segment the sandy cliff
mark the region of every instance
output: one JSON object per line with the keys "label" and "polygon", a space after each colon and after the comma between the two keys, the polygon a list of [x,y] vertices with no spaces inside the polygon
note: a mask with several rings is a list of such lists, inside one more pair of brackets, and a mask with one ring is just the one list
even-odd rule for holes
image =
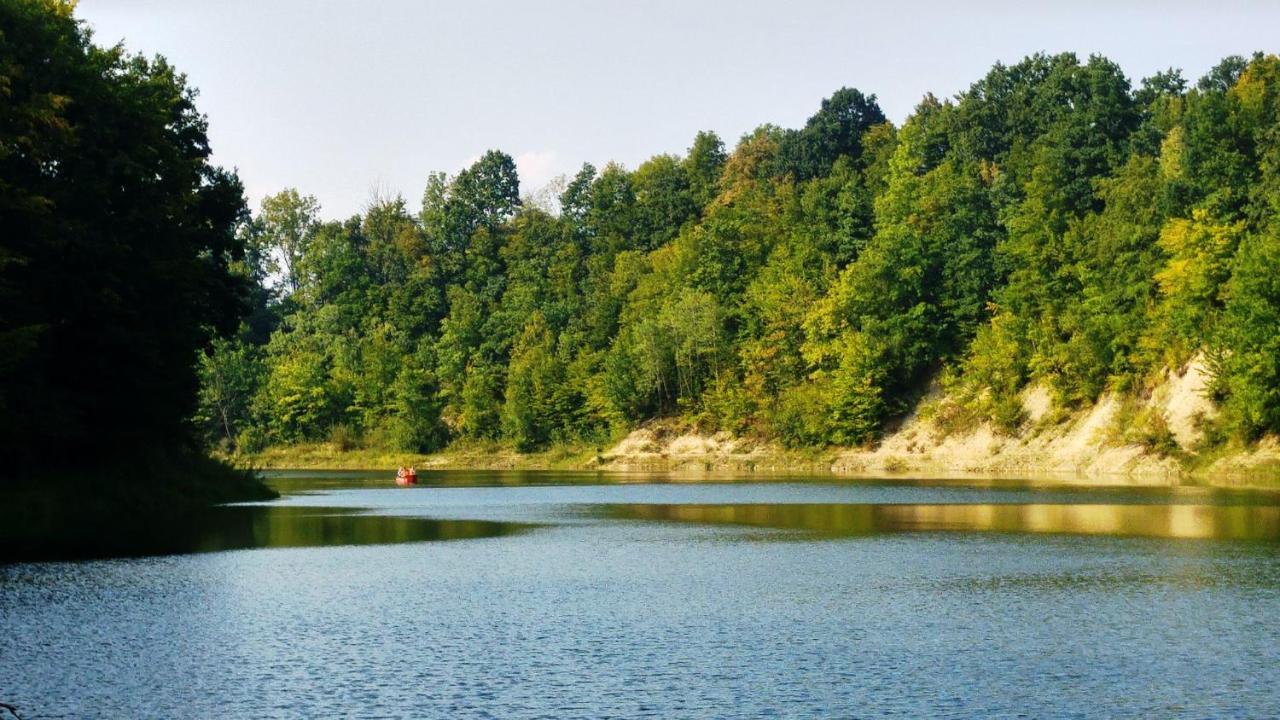
{"label": "sandy cliff", "polygon": [[[947,477],[1052,477],[1063,480],[1076,479],[1093,483],[1167,484],[1197,477],[1228,485],[1245,476],[1270,473],[1280,458],[1280,443],[1269,439],[1250,449],[1209,462],[1197,462],[1196,452],[1202,438],[1201,424],[1217,411],[1206,393],[1208,376],[1202,360],[1196,359],[1180,372],[1170,373],[1144,398],[1122,398],[1107,393],[1092,407],[1068,415],[1055,409],[1047,389],[1037,386],[1025,390],[1022,399],[1027,421],[1012,435],[984,422],[964,433],[943,433],[925,412],[913,413],[875,447],[832,449],[819,453],[797,452],[720,433],[712,435],[684,432],[660,423],[639,428],[595,460],[596,467],[618,470],[735,471],[815,470],[852,475],[888,475]],[[1160,449],[1134,439],[1133,423],[1159,427],[1167,443]]]}

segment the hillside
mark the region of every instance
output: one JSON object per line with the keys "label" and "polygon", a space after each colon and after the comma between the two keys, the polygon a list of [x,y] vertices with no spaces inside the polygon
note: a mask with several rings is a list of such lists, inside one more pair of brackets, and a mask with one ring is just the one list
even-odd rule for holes
{"label": "hillside", "polygon": [[[1041,479],[1057,482],[1110,483],[1162,485],[1191,482],[1220,486],[1273,486],[1280,477],[1280,443],[1270,437],[1248,448],[1205,450],[1205,427],[1218,411],[1205,394],[1207,377],[1202,362],[1196,360],[1178,373],[1171,373],[1144,399],[1106,395],[1096,404],[1073,413],[1056,412],[1044,387],[1028,388],[1021,397],[1028,423],[1012,433],[987,423],[960,431],[943,429],[930,413],[948,400],[934,394],[881,441],[870,448],[829,448],[817,453],[794,452],[770,443],[736,438],[726,433],[707,434],[662,424],[637,429],[586,466],[613,471],[738,472],[812,472],[856,476]],[[1152,423],[1167,430],[1168,435],[1151,433]]]}
{"label": "hillside", "polygon": [[836,466],[1100,473],[1192,465],[1254,445],[1280,429],[1280,57],[1229,57],[1194,84],[1174,70],[1133,82],[1108,59],[1062,53],[996,66],[953,99],[926,96],[900,127],[887,120],[872,94],[846,87],[835,91],[799,129],[762,125],[729,148],[715,133],[699,132],[684,156],[657,155],[636,168],[587,166],[555,188],[522,193],[513,158],[495,149],[455,176],[431,174],[416,212],[402,197],[375,197],[359,217],[325,222],[314,199],[292,188],[268,198],[241,234],[250,247],[249,274],[260,283],[257,310],[236,339],[218,342],[202,359],[203,395],[196,421],[221,452],[247,454],[322,444],[380,454],[416,455],[493,444],[531,454],[555,447],[603,447],[638,427],[702,427],[797,454],[823,456],[829,448],[876,447],[841,453]]}

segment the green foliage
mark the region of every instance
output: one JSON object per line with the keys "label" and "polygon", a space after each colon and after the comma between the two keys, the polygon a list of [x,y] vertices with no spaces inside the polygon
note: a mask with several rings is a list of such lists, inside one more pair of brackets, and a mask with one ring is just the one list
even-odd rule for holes
{"label": "green foliage", "polygon": [[318,214],[321,207],[313,196],[301,196],[296,189],[288,188],[263,200],[255,222],[256,239],[266,252],[268,272],[280,274],[289,292],[296,292],[300,285],[301,260],[307,252],[307,247],[319,226]]}
{"label": "green foliage", "polygon": [[200,392],[196,420],[210,437],[220,437],[230,450],[238,447],[238,438],[252,423],[252,402],[259,389],[264,369],[259,349],[240,340],[217,339],[209,350],[200,356]]}
{"label": "green foliage", "polygon": [[483,439],[497,437],[499,430],[502,386],[501,369],[494,363],[481,360],[474,363],[467,369],[461,392],[461,401],[457,418],[457,432],[464,437]]}
{"label": "green foliage", "polygon": [[535,312],[517,340],[508,368],[504,405],[501,418],[503,433],[515,442],[518,449],[526,451],[541,448],[550,440],[553,433],[567,417],[557,395],[564,386],[565,370],[555,353],[554,341],[543,316]]}
{"label": "green foliage", "polygon": [[330,428],[328,433],[327,440],[334,450],[338,452],[347,452],[356,449],[359,444],[359,438],[354,428],[347,424],[337,424]]}
{"label": "green foliage", "polygon": [[[1059,416],[1112,390],[1137,398],[1150,380],[1203,352],[1225,409],[1213,436],[1249,438],[1280,430],[1275,216],[1280,207],[1280,59],[1229,59],[1193,88],[1172,70],[1133,86],[1112,61],[1063,53],[997,66],[952,101],[927,95],[900,129],[887,122],[871,95],[841,88],[798,130],[761,125],[728,150],[713,133],[698,133],[685,156],[657,155],[636,167],[583,165],[559,196],[559,210],[521,206],[514,161],[494,150],[455,177],[430,173],[416,216],[400,198],[380,198],[347,222],[318,222],[313,202],[291,190],[271,198],[243,235],[251,242],[246,277],[288,276],[281,296],[259,301],[273,331],[218,346],[203,361],[202,427],[225,444],[323,440],[337,428],[375,446],[423,453],[457,439],[506,441],[522,451],[601,437],[659,416],[679,416],[702,427],[763,436],[794,447],[872,443],[937,380],[946,394],[924,410],[944,432],[962,432],[981,422],[1012,433],[1028,420],[1022,397],[1029,384],[1050,391]],[[1162,415],[1132,414],[1124,439],[1174,456],[1179,452]],[[22,261],[5,255],[0,268]]]}
{"label": "green foliage", "polygon": [[389,446],[396,451],[420,453],[438,450],[445,445],[449,437],[448,430],[441,418],[442,409],[430,346],[426,346],[415,355],[406,357],[391,386],[391,402],[389,422]]}
{"label": "green foliage", "polygon": [[206,122],[194,104],[195,92],[166,60],[129,55],[121,46],[102,48],[92,44],[89,30],[72,16],[74,3],[51,0],[2,0],[0,4],[0,293],[0,450],[9,468],[5,478],[18,477],[39,464],[47,473],[48,457],[74,457],[104,464],[141,454],[151,446],[193,447],[190,419],[197,412],[198,359],[214,338],[235,332],[247,308],[249,275],[236,269],[245,261],[246,211],[238,178],[210,164]]}
{"label": "green foliage", "polygon": [[698,132],[683,162],[683,168],[689,183],[691,197],[696,208],[706,207],[719,193],[720,179],[727,156],[724,147],[724,143],[714,132]]}
{"label": "green foliage", "polygon": [[1150,407],[1136,408],[1134,398],[1128,398],[1126,403],[1115,416],[1112,423],[1112,432],[1122,442],[1140,445],[1149,451],[1163,457],[1181,457],[1184,452],[1173,434],[1163,413],[1157,408]]}
{"label": "green foliage", "polygon": [[[1221,442],[1256,440],[1280,426],[1280,57],[1228,57],[1192,87],[1174,70],[1132,84],[1107,58],[1039,54],[993,69],[951,101],[926,95],[900,129],[886,121],[872,94],[840,88],[798,130],[761,125],[728,150],[714,133],[697,133],[685,156],[657,155],[635,167],[583,165],[559,197],[559,209],[522,206],[515,161],[494,149],[455,176],[429,173],[418,210],[399,197],[374,197],[355,218],[323,222],[317,200],[292,188],[266,198],[251,218],[235,176],[210,165],[205,123],[182,76],[166,63],[94,46],[67,2],[0,0],[0,228],[0,451],[22,469],[69,446],[91,456],[125,458],[154,442],[194,449],[193,429],[227,451],[254,453],[273,443],[319,442],[427,453],[456,439],[501,440],[525,451],[605,436],[654,417],[671,416],[799,446],[871,443],[939,378],[947,396],[927,410],[946,431],[982,423],[1013,432],[1027,420],[1021,398],[1028,385],[1048,389],[1061,413],[1113,391],[1133,399],[1165,371],[1204,357],[1223,413],[1208,434]],[[1162,415],[1132,412],[1122,438],[1174,456],[1179,450]]]}
{"label": "green foliage", "polygon": [[634,216],[634,245],[640,249],[649,250],[662,246],[674,238],[684,224],[696,217],[698,210],[691,187],[691,181],[685,167],[678,158],[670,155],[659,155],[640,165],[631,175],[635,199]]}
{"label": "green foliage", "polygon": [[793,386],[780,393],[768,416],[768,428],[772,435],[787,447],[823,446],[829,444],[836,434],[831,424],[832,413],[829,404],[831,389],[829,381],[803,383]]}
{"label": "green foliage", "polygon": [[1219,391],[1225,397],[1224,416],[1228,428],[1246,439],[1252,439],[1266,432],[1280,432],[1280,271],[1280,223],[1276,223],[1270,231],[1249,237],[1240,246],[1226,291],[1227,298],[1223,320],[1219,326],[1219,341],[1213,347],[1220,359],[1221,370],[1217,378]]}
{"label": "green foliage", "polygon": [[928,371],[941,361],[956,357],[979,326],[994,279],[991,269],[996,227],[978,172],[949,160],[919,175],[927,149],[928,121],[911,121],[900,132],[888,188],[876,202],[877,233],[853,264],[848,266],[806,320],[805,356],[832,379],[833,441],[861,443],[877,436],[888,416],[901,412]]}
{"label": "green foliage", "polygon": [[[354,393],[342,375],[335,371],[334,359],[319,337],[292,339],[280,334],[268,349],[273,358],[259,398],[259,413],[266,417],[270,435],[283,442],[321,439],[329,428],[346,420],[346,409],[354,398]],[[287,351],[279,346],[289,344]]]}
{"label": "green foliage", "polygon": [[789,132],[785,135],[777,157],[777,175],[790,175],[797,180],[803,181],[826,174],[839,157],[861,158],[863,134],[871,127],[885,122],[885,118],[878,105],[874,95],[866,96],[856,89],[842,88],[822,102],[819,112],[808,119],[804,128]]}
{"label": "green foliage", "polygon": [[1173,218],[1164,225],[1159,236],[1159,246],[1167,256],[1167,262],[1154,274],[1162,296],[1156,314],[1159,324],[1151,337],[1154,352],[1159,352],[1170,365],[1184,361],[1202,346],[1206,340],[1205,329],[1218,323],[1225,303],[1227,284],[1232,275],[1232,262],[1246,229],[1242,222],[1226,225],[1213,222],[1205,209],[1196,209],[1190,218]]}

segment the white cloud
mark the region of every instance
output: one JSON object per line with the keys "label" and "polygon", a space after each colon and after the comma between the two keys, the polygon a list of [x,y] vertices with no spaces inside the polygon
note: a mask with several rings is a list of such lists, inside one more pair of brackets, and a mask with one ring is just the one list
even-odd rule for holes
{"label": "white cloud", "polygon": [[514,158],[519,176],[521,187],[524,192],[533,192],[543,187],[558,174],[560,163],[558,153],[553,150],[536,150],[520,153]]}

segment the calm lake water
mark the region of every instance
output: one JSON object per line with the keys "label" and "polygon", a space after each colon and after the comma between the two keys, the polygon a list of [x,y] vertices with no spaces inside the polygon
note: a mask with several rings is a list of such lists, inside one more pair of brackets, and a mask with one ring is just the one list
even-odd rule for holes
{"label": "calm lake water", "polygon": [[730,718],[891,717],[1280,717],[1280,499],[1276,494],[1195,490],[1085,490],[1027,486],[813,480],[684,484],[637,476],[456,472],[423,475],[424,487],[394,488],[385,473],[282,473],[271,480],[286,495],[273,503],[225,508],[191,522],[147,557],[0,566],[0,701],[17,706],[23,718],[146,717]]}

